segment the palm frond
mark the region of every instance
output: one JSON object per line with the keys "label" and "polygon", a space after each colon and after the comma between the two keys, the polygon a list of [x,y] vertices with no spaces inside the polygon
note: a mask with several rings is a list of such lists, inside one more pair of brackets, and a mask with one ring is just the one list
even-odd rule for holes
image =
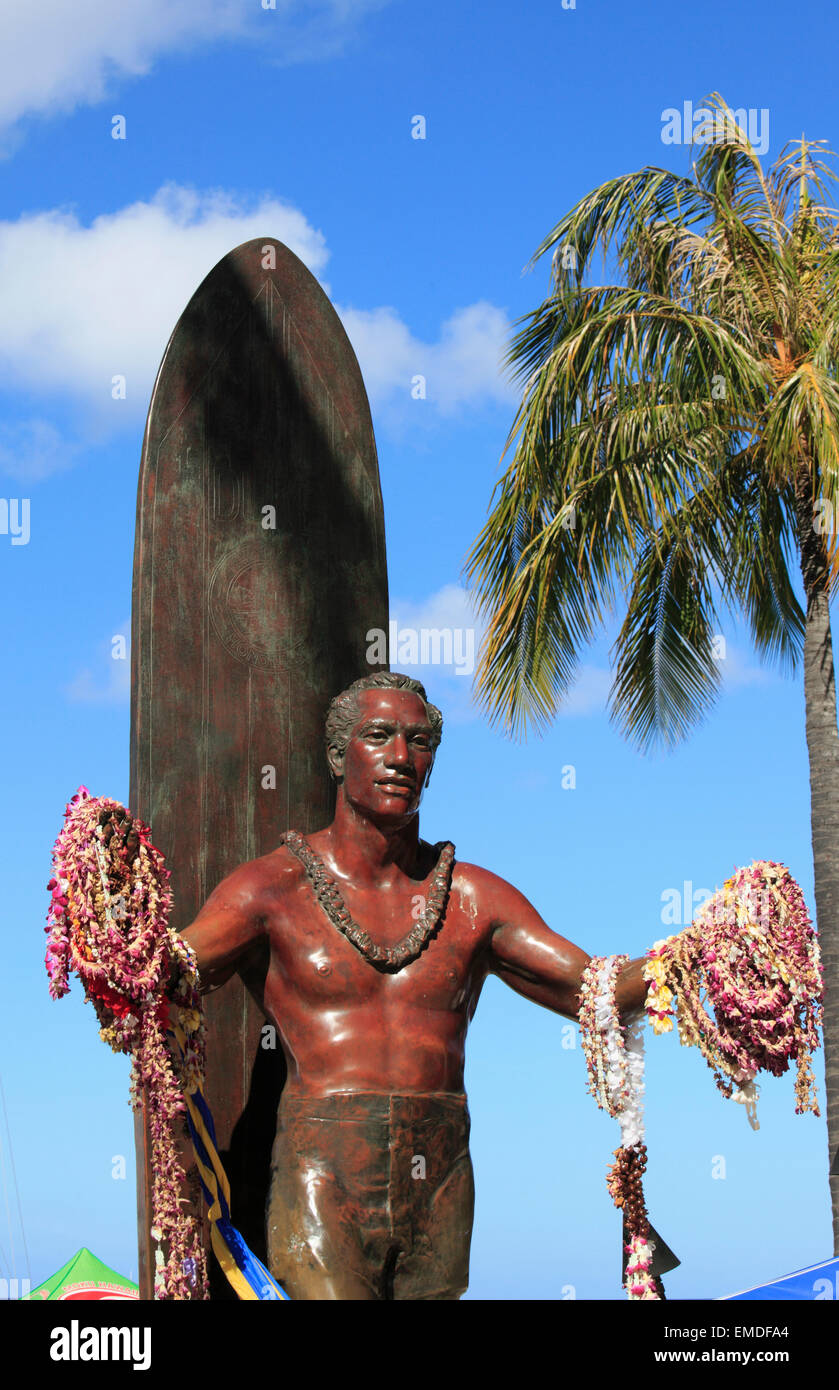
{"label": "palm frond", "polygon": [[[476,680],[487,713],[515,732],[548,722],[572,688],[581,650],[620,600],[629,602],[616,649],[612,714],[643,747],[678,741],[716,698],[720,675],[712,647],[717,601],[746,615],[758,653],[791,672],[800,658],[804,619],[790,574],[801,547],[807,500],[839,518],[839,215],[829,196],[835,183],[831,153],[821,141],[791,141],[767,172],[735,114],[717,92],[705,101],[714,129],[687,178],[653,166],[610,180],[578,201],[539,245],[529,265],[552,252],[550,293],[515,325],[505,361],[522,393],[503,454],[510,460],[492,498],[490,515],[465,564],[487,626]],[[839,592],[839,526],[814,543],[832,592]],[[591,284],[596,252],[613,258],[624,283]],[[802,459],[810,472],[802,493]]]}

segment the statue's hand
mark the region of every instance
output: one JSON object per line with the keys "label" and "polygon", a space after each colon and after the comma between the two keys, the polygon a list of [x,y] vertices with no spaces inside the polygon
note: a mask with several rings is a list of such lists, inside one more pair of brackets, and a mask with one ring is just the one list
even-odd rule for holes
{"label": "statue's hand", "polygon": [[104,827],[103,836],[104,842],[108,847],[115,834],[119,837],[119,846],[124,852],[124,858],[127,865],[132,865],[138,856],[140,843],[138,834],[133,825],[133,818],[124,808],[116,812],[105,810],[99,815],[99,824]]}

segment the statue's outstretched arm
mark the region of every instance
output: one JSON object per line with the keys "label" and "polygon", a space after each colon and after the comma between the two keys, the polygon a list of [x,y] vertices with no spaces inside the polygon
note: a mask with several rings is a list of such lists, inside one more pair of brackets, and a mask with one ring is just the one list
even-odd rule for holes
{"label": "statue's outstretched arm", "polygon": [[[493,928],[490,938],[490,970],[514,990],[532,1001],[570,1018],[577,1019],[579,1004],[578,997],[584,970],[591,958],[586,952],[551,929],[528,900],[517,890],[502,880],[487,874],[494,882],[490,885]],[[621,1015],[642,1008],[648,988],[642,974],[646,959],[642,957],[630,962],[619,974],[616,989],[616,1002]]]}
{"label": "statue's outstretched arm", "polygon": [[202,995],[220,987],[233,975],[242,957],[266,931],[254,881],[248,865],[239,867],[218,885],[191,924],[180,934],[195,952]]}

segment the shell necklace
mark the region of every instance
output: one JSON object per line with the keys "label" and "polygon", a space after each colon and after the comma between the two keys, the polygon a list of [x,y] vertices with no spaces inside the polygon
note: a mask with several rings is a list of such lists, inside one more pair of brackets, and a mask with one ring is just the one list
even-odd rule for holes
{"label": "shell necklace", "polygon": [[333,878],[329,875],[322,860],[298,832],[290,830],[279,838],[300,861],[312,885],[316,897],[331,922],[373,967],[381,971],[396,972],[421,954],[440,922],[451,887],[455,848],[451,842],[438,842],[435,846],[439,858],[430,886],[424,910],[409,932],[391,948],[375,944],[370,936],[352,917]]}

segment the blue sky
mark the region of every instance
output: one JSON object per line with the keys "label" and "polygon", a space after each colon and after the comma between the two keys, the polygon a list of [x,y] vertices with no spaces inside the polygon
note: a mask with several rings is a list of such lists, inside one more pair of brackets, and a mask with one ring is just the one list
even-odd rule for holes
{"label": "blue sky", "polygon": [[[96,793],[128,798],[128,663],[111,660],[112,636],[128,631],[137,472],[149,392],[168,335],[194,289],[227,249],[262,233],[285,240],[319,277],[346,323],[370,392],[385,506],[392,615],[403,625],[469,625],[461,566],[485,516],[516,399],[498,364],[513,321],[543,299],[548,267],[521,273],[538,242],[583,193],[616,174],[651,163],[686,171],[689,148],[662,144],[662,112],[719,89],[733,106],[769,111],[769,159],[792,137],[837,139],[834,61],[839,20],[813,0],[795,5],[710,0],[698,9],[612,0],[469,6],[384,0],[261,7],[259,0],[123,0],[49,1],[0,13],[0,490],[31,505],[28,544],[0,535],[0,603],[6,659],[0,692],[6,793],[1,804],[4,969],[0,978],[0,1064],[34,1285],[83,1245],[123,1272],[136,1274],[132,1117],[127,1104],[127,1062],[102,1046],[78,985],[63,1003],[49,1001],[42,961],[50,852],[66,802],[82,781]],[[737,866],[764,857],[787,863],[814,911],[802,681],[761,667],[741,626],[727,622],[723,696],[708,719],[675,754],[643,757],[619,737],[605,714],[612,629],[584,656],[578,688],[546,737],[515,744],[488,728],[470,701],[470,679],[437,666],[424,674],[448,725],[423,813],[423,834],[515,882],[556,930],[592,952],[642,952],[662,934],[662,897],[673,888],[713,889]],[[469,1038],[467,1071],[478,1191],[469,1298],[620,1298],[620,1227],[603,1180],[619,1132],[586,1095],[583,1058],[562,1020],[489,981]],[[648,1202],[652,1220],[683,1263],[666,1281],[670,1298],[712,1298],[828,1257],[831,1247],[824,1119],[795,1116],[791,1075],[761,1086],[759,1133],[718,1093],[701,1057],[648,1034]],[[16,1272],[26,1273],[20,1224],[12,1222]],[[11,1267],[10,1231],[0,1223],[3,1270]],[[126,399],[111,399],[113,375],[126,376]],[[414,375],[427,377],[427,399],[411,398]],[[563,790],[560,770],[575,767],[576,789]],[[414,116],[425,116],[426,139],[411,138]],[[125,140],[112,139],[113,117],[125,118]]]}

